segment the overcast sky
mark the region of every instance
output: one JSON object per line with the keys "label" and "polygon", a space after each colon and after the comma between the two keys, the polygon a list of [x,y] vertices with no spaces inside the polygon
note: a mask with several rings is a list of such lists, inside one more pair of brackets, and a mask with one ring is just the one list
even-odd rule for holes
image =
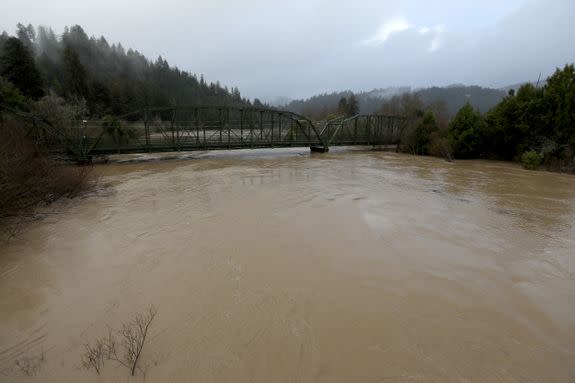
{"label": "overcast sky", "polygon": [[80,24],[89,35],[104,35],[110,43],[120,41],[125,48],[131,47],[151,58],[161,55],[173,65],[229,86],[238,86],[244,95],[272,101],[276,96],[307,97],[319,92],[349,89],[354,91],[401,85],[416,87],[460,83],[499,87],[538,78],[540,71],[545,78],[558,66],[575,61],[575,0],[290,0],[282,2],[255,0],[169,0],[156,1],[135,0],[1,0],[0,28],[13,33],[17,23],[51,26],[59,34],[66,25]]}

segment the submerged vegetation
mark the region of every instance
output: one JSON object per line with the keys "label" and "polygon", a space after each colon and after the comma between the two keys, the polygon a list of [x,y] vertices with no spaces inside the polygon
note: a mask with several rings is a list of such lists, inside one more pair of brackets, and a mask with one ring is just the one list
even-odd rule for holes
{"label": "submerged vegetation", "polygon": [[133,320],[124,323],[119,330],[109,329],[108,335],[95,340],[84,345],[84,352],[81,357],[82,367],[87,370],[94,370],[98,376],[100,375],[104,366],[107,361],[113,361],[129,370],[131,377],[135,375],[137,370],[143,371],[139,364],[141,357],[148,335],[151,325],[157,314],[157,310],[154,306],[150,306],[146,312],[136,314]]}

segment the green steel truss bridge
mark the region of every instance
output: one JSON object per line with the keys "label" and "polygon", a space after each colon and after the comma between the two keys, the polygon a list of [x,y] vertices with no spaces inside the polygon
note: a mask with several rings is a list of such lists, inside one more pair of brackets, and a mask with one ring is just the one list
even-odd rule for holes
{"label": "green steel truss bridge", "polygon": [[327,152],[331,146],[356,145],[385,146],[399,144],[407,121],[404,117],[377,115],[357,115],[350,118],[337,118],[326,121],[314,122],[300,115],[291,112],[272,109],[197,106],[187,107],[146,108],[114,119],[71,121],[57,127],[48,122],[29,118],[29,134],[37,143],[51,152],[65,154],[76,161],[88,161],[95,156],[126,153],[141,153],[232,149],[298,147],[309,147],[312,151]]}

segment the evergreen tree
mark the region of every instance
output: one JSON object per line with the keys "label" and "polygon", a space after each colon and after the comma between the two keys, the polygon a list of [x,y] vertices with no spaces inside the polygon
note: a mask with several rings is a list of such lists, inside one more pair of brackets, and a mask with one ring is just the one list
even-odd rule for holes
{"label": "evergreen tree", "polygon": [[354,94],[352,93],[349,98],[347,102],[348,105],[347,110],[347,114],[349,117],[357,115],[359,112],[359,107],[358,102]]}
{"label": "evergreen tree", "polygon": [[542,90],[530,84],[525,84],[505,98],[487,114],[487,120],[486,141],[490,145],[482,150],[494,157],[507,160],[511,160],[519,156],[525,151],[538,147],[549,137],[543,117],[545,108]]}
{"label": "evergreen tree", "polygon": [[461,158],[475,158],[479,157],[482,144],[482,140],[485,129],[485,122],[481,115],[473,109],[474,108],[467,102],[459,111],[455,117],[451,122],[449,126],[449,141],[455,156]]}
{"label": "evergreen tree", "polygon": [[410,141],[410,144],[412,153],[417,154],[426,155],[430,153],[430,148],[431,138],[432,134],[438,130],[438,126],[437,121],[433,112],[427,111],[423,116],[420,123],[416,127]]}
{"label": "evergreen tree", "polygon": [[3,53],[3,49],[6,42],[9,38],[9,36],[6,31],[3,31],[1,35],[0,33],[0,57],[1,57]]}
{"label": "evergreen tree", "polygon": [[29,23],[27,27],[20,23],[17,23],[17,36],[28,49],[33,50],[34,46],[34,42],[36,39],[36,33],[34,27]]}
{"label": "evergreen tree", "polygon": [[88,92],[87,83],[86,72],[81,62],[77,53],[70,45],[66,45],[63,52],[62,59],[66,76],[66,85],[69,96],[73,96],[86,98]]}
{"label": "evergreen tree", "polygon": [[[26,99],[16,87],[11,83],[0,77],[0,105],[5,105],[12,108],[21,110],[25,110],[27,107]],[[1,114],[1,109],[0,112],[0,122],[2,117]]]}
{"label": "evergreen tree", "polygon": [[44,54],[49,58],[54,61],[58,61],[60,57],[60,45],[55,33],[51,28],[40,26],[38,28],[36,41],[37,43],[37,54],[41,55]]}
{"label": "evergreen tree", "polygon": [[555,73],[548,79],[544,91],[544,95],[546,102],[546,114],[545,119],[548,125],[551,127],[552,133],[558,142],[567,144],[575,154],[575,66],[571,64],[565,66],[563,70],[557,69]]}
{"label": "evergreen tree", "polygon": [[4,45],[2,57],[0,57],[0,75],[12,83],[26,96],[34,99],[38,99],[44,94],[42,81],[40,73],[36,67],[32,53],[18,38],[12,37],[6,41]]}
{"label": "evergreen tree", "polygon": [[[77,25],[65,29],[61,38],[57,38],[55,33],[49,28],[39,27],[37,32],[30,26],[18,25],[16,40],[28,48],[29,54],[25,56],[12,53],[7,61],[9,63],[21,57],[29,57],[28,64],[36,64],[41,76],[30,75],[30,70],[20,70],[26,66],[9,64],[5,69],[27,74],[23,76],[6,73],[5,78],[13,83],[19,88],[24,87],[24,82],[38,78],[42,79],[45,85],[44,89],[68,100],[82,98],[86,100],[93,117],[100,117],[109,113],[121,115],[146,106],[193,105],[250,105],[249,100],[244,99],[236,87],[228,90],[217,82],[207,83],[203,76],[199,78],[185,71],[170,66],[163,57],[152,62],[134,49],[126,49],[120,44],[109,44],[104,37],[89,37],[83,29]],[[4,61],[4,48],[10,37],[4,32],[0,37],[0,58]]]}
{"label": "evergreen tree", "polygon": [[338,114],[343,115],[347,115],[348,113],[348,108],[347,99],[344,97],[343,97],[339,100],[338,107]]}

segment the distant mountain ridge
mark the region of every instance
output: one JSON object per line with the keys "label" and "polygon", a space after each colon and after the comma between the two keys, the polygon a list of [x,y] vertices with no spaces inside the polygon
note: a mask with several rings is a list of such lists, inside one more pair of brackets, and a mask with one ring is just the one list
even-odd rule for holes
{"label": "distant mountain ridge", "polygon": [[[399,96],[405,93],[415,93],[425,104],[444,103],[448,116],[453,116],[464,105],[468,102],[475,108],[484,114],[500,102],[507,94],[509,89],[516,89],[521,85],[516,85],[499,89],[469,85],[454,84],[443,87],[414,88],[408,87],[395,87],[379,88],[364,92],[354,93],[358,101],[360,113],[375,113],[379,111],[383,102],[395,96]],[[276,105],[293,112],[310,116],[315,116],[329,113],[329,111],[336,110],[339,100],[343,97],[348,97],[354,92],[348,90],[338,92],[319,94],[306,99],[293,100],[283,105]]]}
{"label": "distant mountain ridge", "polygon": [[448,115],[452,116],[456,114],[458,110],[468,102],[482,113],[486,113],[501,101],[507,94],[507,92],[499,89],[485,88],[478,86],[453,86],[449,87],[433,87],[419,90],[415,92],[424,103],[428,104],[440,102],[444,102],[447,110]]}

